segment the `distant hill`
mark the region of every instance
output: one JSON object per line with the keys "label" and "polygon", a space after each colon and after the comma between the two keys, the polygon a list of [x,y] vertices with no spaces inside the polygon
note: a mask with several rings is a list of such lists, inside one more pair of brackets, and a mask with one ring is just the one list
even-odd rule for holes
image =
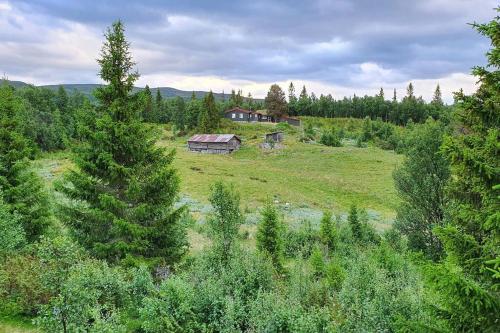
{"label": "distant hill", "polygon": [[[76,90],[80,92],[93,100],[92,91],[102,85],[98,84],[61,84],[60,85],[42,85],[37,87],[42,87],[47,88],[53,90],[57,90],[59,87],[61,85],[69,92]],[[193,91],[185,91],[170,87],[159,87],[157,88],[150,88],[154,96],[156,93],[156,89],[159,89],[161,94],[163,98],[170,98],[179,96],[185,99],[190,99]],[[12,81],[8,80],[7,82],[11,85],[16,88],[21,88],[30,85],[26,83],[21,81]],[[229,98],[230,94],[214,93],[214,97],[218,100],[225,98]],[[201,98],[205,96],[208,92],[204,91],[194,91],[197,98]],[[134,92],[140,91],[145,88],[134,87]]]}

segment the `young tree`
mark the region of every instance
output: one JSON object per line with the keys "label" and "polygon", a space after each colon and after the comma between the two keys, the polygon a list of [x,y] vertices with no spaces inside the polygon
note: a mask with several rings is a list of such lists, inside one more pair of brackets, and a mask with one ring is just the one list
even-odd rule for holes
{"label": "young tree", "polygon": [[239,228],[243,220],[239,206],[240,204],[240,198],[232,186],[228,186],[221,182],[216,182],[212,187],[209,200],[214,209],[214,211],[209,220],[209,224],[214,238],[214,247],[216,252],[220,258],[222,263],[226,264],[229,260],[236,245],[236,241]]}
{"label": "young tree", "polygon": [[295,103],[297,100],[297,98],[295,94],[295,88],[293,82],[290,82],[289,88],[288,89],[289,93],[288,98],[289,103]]}
{"label": "young tree", "polygon": [[174,125],[177,130],[182,131],[185,129],[186,121],[185,103],[183,98],[179,96],[177,96],[173,105],[172,120]]}
{"label": "young tree", "polygon": [[305,85],[304,85],[300,94],[299,99],[297,103],[297,107],[298,111],[301,115],[311,115],[311,100],[308,95]]}
{"label": "young tree", "polygon": [[144,120],[148,122],[152,122],[154,120],[153,109],[153,99],[151,91],[148,85],[146,85],[144,90],[142,91],[141,98],[142,96],[141,101],[143,105],[142,107],[143,109],[143,116]]}
{"label": "young tree", "polygon": [[297,115],[297,98],[295,94],[295,88],[293,82],[290,82],[290,84],[288,90],[288,104],[289,114],[292,115]]}
{"label": "young tree", "polygon": [[220,120],[220,116],[212,91],[210,91],[204,98],[202,108],[199,115],[199,119],[198,124],[201,132],[206,133],[213,133],[219,126]]}
{"label": "young tree", "polygon": [[283,268],[282,261],[283,257],[282,225],[275,206],[269,201],[265,205],[261,213],[262,219],[259,224],[256,237],[257,245],[257,249],[265,255],[270,257],[275,268],[280,272]]}
{"label": "young tree", "polygon": [[350,226],[353,237],[357,240],[361,240],[363,235],[362,234],[362,225],[360,219],[358,215],[358,210],[356,205],[352,205],[348,216],[348,222]]}
{"label": "young tree", "polygon": [[440,149],[443,141],[444,131],[443,125],[430,119],[425,124],[416,126],[409,136],[407,142],[408,148],[406,152],[407,158],[399,168],[395,170],[393,176],[398,194],[401,200],[401,205],[397,208],[396,228],[408,237],[408,244],[411,249],[424,252],[429,258],[438,259],[442,253],[441,243],[433,232],[433,228],[443,224],[445,205],[445,186],[449,178],[449,164],[445,157],[441,154]]}
{"label": "young tree", "polygon": [[332,213],[326,210],[323,214],[320,224],[320,234],[321,242],[327,247],[330,252],[334,250],[336,246],[338,238],[337,231],[332,220]]}
{"label": "young tree", "polygon": [[151,121],[153,122],[160,123],[164,120],[165,116],[164,105],[163,98],[159,88],[157,88],[156,93],[154,105],[153,109],[153,113]]}
{"label": "young tree", "polygon": [[28,158],[31,154],[31,145],[23,135],[18,120],[19,115],[22,111],[23,105],[22,101],[14,95],[14,89],[6,84],[0,84],[0,187],[4,201],[11,213],[16,212],[28,241],[35,241],[42,235],[50,223],[50,212],[48,198],[43,188],[43,184],[37,175],[29,170]]}
{"label": "young tree", "polygon": [[198,125],[198,120],[200,115],[200,111],[201,107],[200,102],[196,97],[194,90],[192,93],[191,100],[188,102],[186,110],[186,124],[188,128],[189,129],[193,129],[197,127]]}
{"label": "young tree", "polygon": [[179,260],[185,252],[187,247],[185,227],[181,224],[180,219],[183,209],[174,207],[179,188],[179,179],[175,171],[171,166],[175,152],[168,153],[155,145],[156,137],[141,121],[141,103],[136,103],[138,96],[132,94],[133,83],[138,79],[138,72],[131,72],[134,65],[129,50],[129,44],[126,40],[122,23],[118,20],[105,33],[106,40],[103,46],[100,59],[100,75],[107,85],[97,89],[95,94],[98,102],[99,116],[83,143],[75,149],[75,157],[74,162],[79,168],[69,172],[58,188],[70,201],[62,207],[62,219],[69,225],[75,238],[96,256],[114,262],[137,264],[144,261],[152,265],[170,265]]}
{"label": "young tree", "polygon": [[277,84],[273,84],[270,89],[265,100],[265,104],[269,115],[275,118],[275,120],[287,114],[287,104],[284,92]]}
{"label": "young tree", "polygon": [[436,87],[433,97],[432,102],[430,102],[434,105],[439,106],[443,106],[444,104],[442,99],[442,95],[439,83]]}
{"label": "young tree", "polygon": [[498,315],[500,311],[499,285],[500,279],[500,224],[499,214],[500,168],[498,154],[498,144],[500,140],[500,110],[499,106],[500,94],[500,17],[498,16],[488,24],[473,24],[481,34],[491,39],[492,49],[487,53],[488,67],[474,67],[473,74],[479,79],[480,85],[475,94],[468,96],[458,92],[455,96],[457,103],[460,128],[454,135],[446,138],[443,149],[450,161],[452,173],[448,190],[451,202],[448,211],[447,226],[436,228],[436,232],[444,244],[446,255],[445,263],[432,267],[429,271],[432,283],[439,297],[438,313],[449,321],[451,331],[474,332],[492,332],[498,330]]}

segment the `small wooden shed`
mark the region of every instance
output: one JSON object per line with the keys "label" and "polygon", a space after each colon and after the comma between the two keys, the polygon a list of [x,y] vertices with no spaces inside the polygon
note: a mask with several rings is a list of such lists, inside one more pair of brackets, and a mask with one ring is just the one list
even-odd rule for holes
{"label": "small wooden shed", "polygon": [[279,131],[274,132],[265,134],[265,142],[282,142],[283,140],[284,135],[283,132]]}
{"label": "small wooden shed", "polygon": [[214,154],[227,154],[239,149],[241,145],[241,139],[234,134],[197,134],[188,139],[188,149],[191,151]]}

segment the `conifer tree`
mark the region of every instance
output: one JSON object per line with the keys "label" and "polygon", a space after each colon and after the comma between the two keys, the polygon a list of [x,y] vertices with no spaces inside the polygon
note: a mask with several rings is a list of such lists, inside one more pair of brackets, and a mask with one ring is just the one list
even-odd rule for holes
{"label": "conifer tree", "polygon": [[185,103],[183,98],[179,96],[177,96],[174,103],[173,108],[172,120],[177,130],[182,131],[185,129],[186,117],[185,107]]}
{"label": "conifer tree", "polygon": [[163,98],[159,88],[157,88],[156,93],[154,107],[154,114],[152,117],[151,121],[158,123],[162,122],[162,118],[164,117],[164,111]]}
{"label": "conifer tree", "polygon": [[414,88],[412,82],[410,82],[407,88],[407,96],[410,100],[411,99],[415,97],[414,94]]}
{"label": "conifer tree", "polygon": [[436,87],[433,97],[433,98],[431,103],[436,106],[443,106],[442,94],[441,91],[439,83]]}
{"label": "conifer tree", "polygon": [[295,94],[295,88],[293,82],[290,82],[290,84],[288,90],[289,93],[288,98],[289,103],[295,103],[297,100],[297,98]]}
{"label": "conifer tree", "polygon": [[362,238],[362,227],[360,219],[358,215],[358,210],[356,206],[357,205],[352,205],[348,216],[348,222],[350,226],[353,237],[357,240],[361,240]]}
{"label": "conifer tree", "polygon": [[189,129],[193,129],[197,127],[200,114],[200,104],[199,99],[198,101],[195,94],[193,90],[191,97],[191,98],[187,105],[186,114],[186,124],[188,128]]}
{"label": "conifer tree", "polygon": [[199,116],[199,128],[201,132],[206,133],[213,133],[219,126],[220,120],[220,116],[212,91],[211,91],[203,98],[203,104],[202,109]]}
{"label": "conifer tree", "polygon": [[48,198],[44,191],[42,183],[38,176],[29,170],[28,158],[31,154],[31,145],[21,132],[20,124],[18,122],[18,117],[23,107],[22,101],[15,96],[13,88],[5,84],[0,84],[0,188],[3,199],[11,213],[15,212],[23,228],[28,241],[35,241],[42,235],[50,223],[50,212]]}
{"label": "conifer tree", "polygon": [[329,251],[333,251],[336,246],[338,236],[337,231],[332,220],[332,213],[326,210],[323,214],[320,224],[320,232],[321,242],[327,247]]}
{"label": "conifer tree", "polygon": [[269,201],[267,201],[261,213],[262,219],[259,224],[256,237],[257,245],[257,249],[262,253],[269,256],[274,266],[278,271],[282,270],[283,251],[282,228],[279,216],[275,206]]}
{"label": "conifer tree", "polygon": [[252,94],[249,92],[247,96],[247,100],[246,101],[250,110],[253,110],[253,104],[254,102]]}
{"label": "conifer tree", "polygon": [[143,115],[144,120],[148,122],[152,122],[154,117],[153,116],[153,100],[151,91],[148,85],[146,85],[144,90],[142,91]]}
{"label": "conifer tree", "polygon": [[117,20],[105,33],[105,40],[99,60],[101,78],[108,84],[96,90],[95,96],[98,102],[99,116],[92,130],[81,145],[76,148],[74,161],[78,168],[68,173],[58,188],[70,201],[62,207],[62,218],[70,227],[75,238],[96,256],[112,262],[120,262],[133,265],[141,263],[169,265],[175,263],[185,253],[187,244],[184,226],[179,223],[183,208],[175,209],[173,206],[179,190],[179,178],[171,165],[174,155],[155,145],[156,137],[141,121],[141,114],[144,110],[143,104],[135,102],[140,96],[132,94],[132,87],[140,74],[132,71],[134,66],[129,50],[129,44],[126,40],[122,23]]}
{"label": "conifer tree", "polygon": [[492,47],[487,54],[488,67],[474,67],[473,74],[479,79],[480,85],[475,94],[467,96],[460,92],[456,94],[456,98],[461,129],[446,139],[443,148],[450,161],[452,173],[448,190],[451,202],[448,211],[448,225],[435,230],[442,241],[447,255],[445,263],[432,267],[429,272],[433,286],[440,297],[437,306],[439,315],[447,319],[452,331],[469,332],[498,332],[500,307],[500,206],[499,202],[500,184],[499,144],[500,140],[500,15],[489,23],[473,25],[481,34],[491,39]]}

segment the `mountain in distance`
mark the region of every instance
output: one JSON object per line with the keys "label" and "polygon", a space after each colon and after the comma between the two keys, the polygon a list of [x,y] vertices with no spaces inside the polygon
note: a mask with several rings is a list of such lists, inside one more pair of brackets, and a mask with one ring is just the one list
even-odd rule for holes
{"label": "mountain in distance", "polygon": [[[75,90],[79,92],[93,100],[94,98],[91,91],[102,85],[98,84],[58,84],[56,85],[41,85],[36,87],[40,87],[47,88],[53,90],[57,90],[61,85],[70,93]],[[159,89],[161,94],[163,98],[171,98],[179,96],[185,99],[190,99],[193,91],[185,91],[170,87],[160,87],[156,88],[150,88],[154,98],[157,89]],[[29,85],[30,84],[20,81],[15,81],[7,80],[7,83],[16,88],[21,88]],[[230,96],[230,94],[224,93],[225,94],[213,92],[214,96],[217,100],[228,99]],[[203,98],[208,92],[204,91],[194,91],[197,98]],[[145,88],[134,87],[133,91],[136,92],[141,91]],[[261,99],[254,99],[258,101]]]}

